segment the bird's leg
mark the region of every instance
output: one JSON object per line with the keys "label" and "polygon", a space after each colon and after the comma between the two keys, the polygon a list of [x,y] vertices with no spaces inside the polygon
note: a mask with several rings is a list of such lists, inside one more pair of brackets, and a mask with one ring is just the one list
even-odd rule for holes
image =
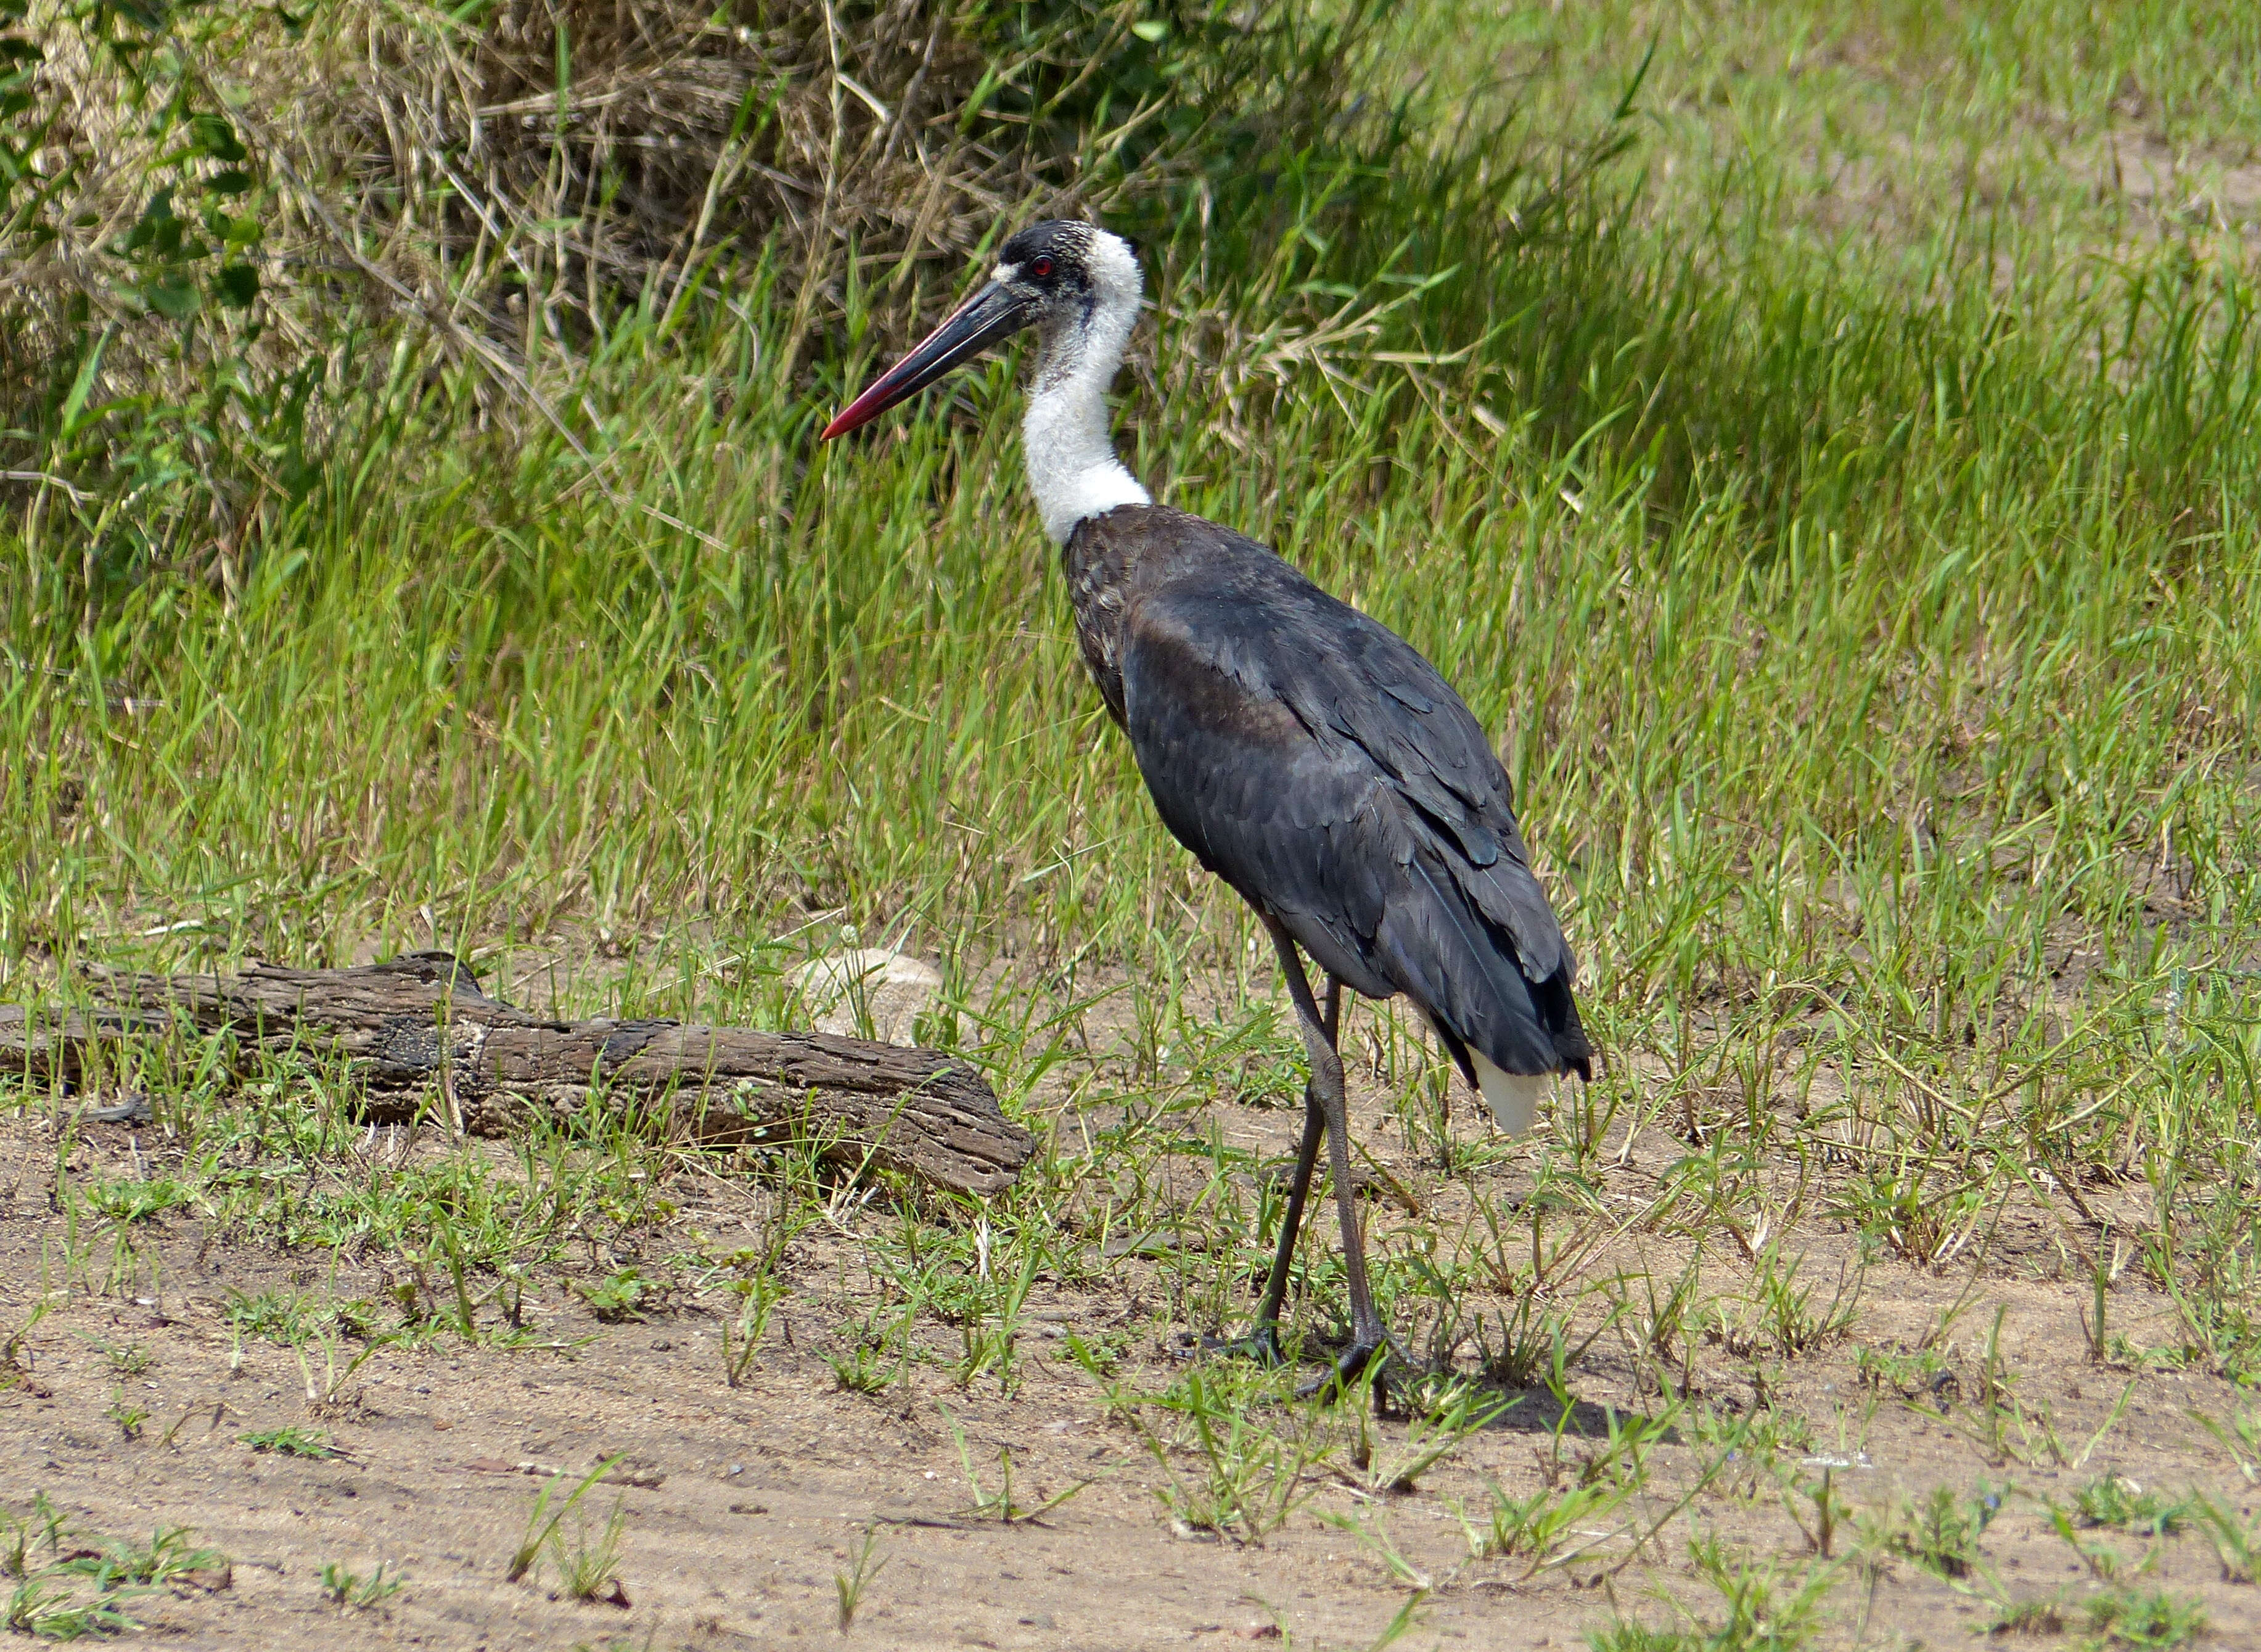
{"label": "bird's leg", "polygon": [[1373,1301],[1364,1261],[1362,1239],[1352,1179],[1344,1074],[1336,1045],[1338,1002],[1331,990],[1330,1013],[1323,1016],[1314,999],[1291,936],[1276,919],[1267,919],[1298,1016],[1311,1070],[1310,1092],[1320,1111],[1330,1152],[1330,1167],[1343,1238],[1344,1261],[1351,1299],[1353,1341],[1329,1374],[1306,1390],[1312,1394],[1347,1388],[1386,1346],[1386,1333]]}
{"label": "bird's leg", "polygon": [[[1257,1318],[1248,1335],[1233,1346],[1272,1365],[1282,1360],[1277,1333],[1301,1220],[1325,1124],[1325,1115],[1314,1084],[1306,1083],[1303,1130],[1272,1266]],[[1339,1024],[1341,989],[1339,981],[1330,974],[1324,1021],[1330,1045],[1334,1042]]]}

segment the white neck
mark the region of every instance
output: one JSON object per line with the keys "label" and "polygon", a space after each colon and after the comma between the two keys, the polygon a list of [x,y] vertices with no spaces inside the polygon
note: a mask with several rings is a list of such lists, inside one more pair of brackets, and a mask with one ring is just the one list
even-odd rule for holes
{"label": "white neck", "polygon": [[1109,430],[1106,391],[1120,365],[1137,315],[1142,284],[1135,258],[1125,243],[1101,231],[1092,256],[1093,304],[1088,311],[1064,317],[1044,329],[1023,424],[1025,463],[1046,531],[1057,542],[1065,543],[1078,522],[1125,504],[1151,504],[1151,496],[1116,456]]}

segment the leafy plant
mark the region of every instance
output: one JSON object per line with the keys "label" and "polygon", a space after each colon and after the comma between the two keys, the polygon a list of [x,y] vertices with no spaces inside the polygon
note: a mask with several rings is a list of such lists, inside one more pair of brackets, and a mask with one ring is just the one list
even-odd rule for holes
{"label": "leafy plant", "polygon": [[999,1447],[998,1483],[994,1490],[985,1486],[973,1462],[963,1427],[945,1407],[943,1414],[952,1433],[973,1498],[965,1512],[1009,1524],[1030,1522],[1081,1492],[1091,1482],[1081,1480],[1030,1506],[1016,1502],[1013,1491],[1013,1463],[1010,1446]]}
{"label": "leafy plant", "polygon": [[1396,1449],[1376,1452],[1371,1442],[1372,1383],[1360,1383],[1353,1397],[1359,1432],[1353,1460],[1363,1476],[1364,1489],[1372,1493],[1408,1493],[1417,1490],[1419,1478],[1469,1438],[1520,1402],[1517,1397],[1489,1395],[1473,1384],[1450,1380],[1439,1389],[1425,1392],[1417,1390],[1403,1444]]}
{"label": "leafy plant", "polygon": [[618,1454],[599,1462],[576,1483],[571,1492],[553,1511],[550,1506],[563,1476],[553,1476],[544,1481],[531,1506],[519,1543],[513,1552],[506,1573],[507,1582],[517,1582],[528,1573],[555,1535],[563,1517],[578,1505],[583,1497],[625,1458],[625,1454]]}
{"label": "leafy plant", "polygon": [[2107,1526],[2150,1536],[2164,1536],[2178,1532],[2188,1522],[2190,1505],[2186,1500],[2169,1500],[2122,1476],[2108,1476],[2087,1483],[2075,1494],[2074,1507],[2080,1523],[2089,1526]]}
{"label": "leafy plant", "polygon": [[2088,1623],[2107,1646],[2137,1648],[2169,1648],[2187,1645],[2203,1634],[2209,1619],[2203,1603],[2195,1598],[2178,1596],[2164,1589],[2113,1589],[2092,1597],[2085,1607]]}
{"label": "leafy plant", "polygon": [[1661,1628],[1620,1620],[1590,1634],[1588,1642],[1593,1652],[1798,1652],[1815,1641],[1822,1631],[1824,1605],[1836,1581],[1835,1569],[1824,1565],[1784,1569],[1776,1563],[1755,1562],[1712,1533],[1690,1541],[1690,1553],[1698,1577],[1716,1592],[1724,1614],[1712,1622],[1688,1607],[1676,1607],[1686,1621],[1683,1627]]}
{"label": "leafy plant", "polygon": [[2003,1506],[2004,1492],[1981,1483],[1974,1494],[1965,1498],[1942,1484],[1921,1499],[1902,1499],[1884,1516],[1880,1527],[1872,1523],[1869,1539],[1943,1578],[1957,1579],[1967,1576],[1980,1560],[1982,1535]]}
{"label": "leafy plant", "polygon": [[[1319,1489],[1316,1471],[1333,1450],[1306,1426],[1287,1438],[1260,1427],[1245,1405],[1231,1403],[1202,1370],[1190,1372],[1155,1403],[1178,1420],[1180,1442],[1174,1448],[1139,1415],[1130,1419],[1143,1443],[1166,1478],[1159,1496],[1174,1518],[1192,1530],[1218,1532],[1258,1543]],[[1180,1474],[1179,1462],[1189,1457],[1191,1472]]]}
{"label": "leafy plant", "polygon": [[122,1345],[104,1343],[102,1349],[106,1361],[113,1373],[121,1376],[137,1376],[149,1370],[153,1357],[145,1345],[131,1343]]}
{"label": "leafy plant", "polygon": [[642,1309],[654,1293],[653,1283],[635,1268],[619,1270],[595,1284],[576,1284],[574,1288],[599,1320],[610,1324],[644,1318]]}
{"label": "leafy plant", "polygon": [[1817,1304],[1815,1286],[1799,1282],[1803,1256],[1784,1257],[1780,1242],[1773,1241],[1758,1253],[1748,1289],[1739,1296],[1717,1298],[1708,1304],[1709,1333],[1732,1353],[1746,1357],[1765,1352],[1795,1359],[1848,1330],[1856,1320],[1861,1275],[1850,1268],[1841,1273],[1828,1301]]}
{"label": "leafy plant", "polygon": [[726,1385],[733,1390],[743,1384],[774,1309],[785,1293],[766,1273],[756,1279],[736,1282],[741,1304],[735,1318],[725,1318],[722,1332],[722,1352]]}
{"label": "leafy plant", "polygon": [[1482,1520],[1472,1520],[1464,1508],[1456,1510],[1472,1555],[1476,1558],[1529,1556],[1534,1570],[1552,1556],[1570,1535],[1610,1518],[1633,1493],[1630,1487],[1611,1483],[1578,1483],[1539,1490],[1519,1498],[1509,1495],[1496,1483],[1488,1481],[1488,1507]]}
{"label": "leafy plant", "polygon": [[2064,1601],[2056,1596],[2042,1596],[2017,1600],[1997,1601],[1985,1628],[1990,1634],[2058,1634],[2065,1628],[2068,1612]]}
{"label": "leafy plant", "polygon": [[1322,1522],[1339,1531],[1379,1559],[1399,1583],[1423,1594],[1433,1588],[1433,1579],[1407,1558],[1389,1533],[1386,1519],[1380,1508],[1364,1504],[1348,1512],[1322,1510],[1317,1516]]}
{"label": "leafy plant", "polygon": [[2218,1500],[2202,1490],[2193,1490],[2186,1507],[2214,1548],[2225,1580],[2250,1584],[2261,1582],[2261,1519],[2245,1519],[2228,1500]]}
{"label": "leafy plant", "polygon": [[[616,1573],[624,1535],[626,1514],[623,1503],[618,1499],[604,1523],[592,1533],[585,1515],[576,1512],[576,1526],[570,1541],[564,1534],[562,1524],[553,1522],[549,1541],[558,1577],[568,1595],[578,1600],[598,1598],[610,1588],[617,1596]],[[572,1508],[571,1498],[562,1513]]]}
{"label": "leafy plant", "polygon": [[259,1453],[273,1453],[295,1457],[320,1460],[335,1455],[335,1448],[328,1434],[291,1425],[269,1429],[249,1431],[239,1436],[240,1441]]}
{"label": "leafy plant", "polygon": [[0,1614],[0,1623],[11,1631],[56,1640],[75,1640],[89,1634],[132,1632],[143,1627],[123,1611],[115,1598],[101,1595],[90,1599],[67,1585],[42,1577],[24,1579],[12,1589]]}
{"label": "leafy plant", "polygon": [[348,1569],[341,1562],[325,1562],[318,1574],[324,1594],[334,1604],[346,1610],[362,1611],[375,1607],[398,1592],[402,1586],[402,1579],[386,1575],[386,1563],[381,1561],[372,1573],[364,1577]]}
{"label": "leafy plant", "polygon": [[827,1356],[836,1383],[843,1391],[869,1395],[880,1393],[903,1376],[912,1361],[911,1313],[907,1310],[889,1317],[866,1315],[843,1329],[850,1343],[846,1354]]}
{"label": "leafy plant", "polygon": [[851,1627],[867,1586],[887,1564],[887,1556],[876,1556],[876,1528],[867,1524],[858,1553],[848,1571],[835,1574],[838,1628],[844,1635]]}

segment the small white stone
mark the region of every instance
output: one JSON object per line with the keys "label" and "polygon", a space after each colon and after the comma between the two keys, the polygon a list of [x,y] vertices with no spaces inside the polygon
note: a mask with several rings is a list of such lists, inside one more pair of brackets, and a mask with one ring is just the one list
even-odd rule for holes
{"label": "small white stone", "polygon": [[811,961],[794,973],[794,984],[817,1031],[836,1036],[860,1037],[861,1012],[867,1013],[872,1036],[881,1042],[904,1045],[914,1045],[916,1019],[936,1001],[943,978],[931,966],[901,952],[875,947],[839,952]]}

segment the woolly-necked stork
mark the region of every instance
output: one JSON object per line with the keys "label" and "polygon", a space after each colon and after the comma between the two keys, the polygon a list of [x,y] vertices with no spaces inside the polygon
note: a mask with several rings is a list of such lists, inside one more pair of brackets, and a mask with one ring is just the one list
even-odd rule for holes
{"label": "woolly-necked stork", "polygon": [[[1026,468],[1046,530],[1061,545],[1081,654],[1114,721],[1125,731],[1161,819],[1179,841],[1249,903],[1273,939],[1298,1020],[1310,1068],[1300,1151],[1264,1298],[1246,1345],[1267,1360],[1280,1357],[1275,1329],[1318,1145],[1328,1142],[1352,1307],[1352,1342],[1317,1387],[1350,1382],[1388,1345],[1367,1277],[1351,1174],[1343,1069],[1336,1048],[1342,987],[1375,999],[1410,997],[1506,1131],[1526,1130],[1547,1080],[1570,1071],[1588,1078],[1591,1052],[1571,993],[1576,964],[1518,831],[1509,778],[1462,700],[1412,647],[1377,621],[1324,593],[1267,548],[1224,527],[1153,502],[1114,452],[1105,402],[1141,304],[1142,272],[1125,241],[1080,221],[1044,221],[1011,236],[987,282],[829,423],[828,441],[865,424],[989,345],[1033,326],[1040,341],[1023,424]],[[1298,946],[1326,973],[1324,1009],[1308,982]]]}

